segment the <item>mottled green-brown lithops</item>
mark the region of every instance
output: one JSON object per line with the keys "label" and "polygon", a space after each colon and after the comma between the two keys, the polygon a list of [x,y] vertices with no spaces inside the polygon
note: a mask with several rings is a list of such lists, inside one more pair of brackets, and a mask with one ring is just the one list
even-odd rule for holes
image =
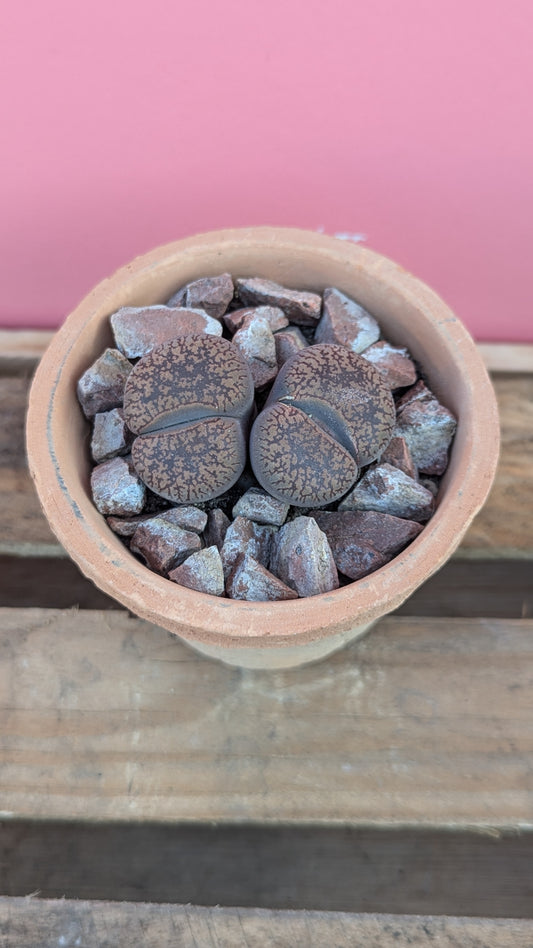
{"label": "mottled green-brown lithops", "polygon": [[129,377],[124,400],[124,415],[128,426],[137,436],[132,446],[132,459],[136,472],[145,484],[158,495],[178,503],[197,503],[220,495],[234,484],[242,472],[246,459],[246,445],[250,419],[253,407],[254,386],[247,364],[236,348],[225,339],[205,334],[177,338],[153,350],[138,362]]}
{"label": "mottled green-brown lithops", "polygon": [[320,344],[308,348],[289,360],[279,373],[266,406],[253,425],[250,441],[250,456],[255,475],[262,486],[274,496],[296,506],[325,505],[343,496],[355,482],[360,468],[379,456],[392,437],[395,420],[395,409],[391,391],[380,372],[365,359],[342,346]]}

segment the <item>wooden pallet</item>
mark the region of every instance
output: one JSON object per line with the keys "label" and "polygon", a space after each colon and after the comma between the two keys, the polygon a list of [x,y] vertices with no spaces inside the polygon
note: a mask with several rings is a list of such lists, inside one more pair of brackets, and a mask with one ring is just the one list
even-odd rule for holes
{"label": "wooden pallet", "polygon": [[[532,945],[533,887],[533,347],[484,347],[500,403],[503,440],[501,461],[494,489],[455,557],[394,615],[384,618],[367,638],[314,667],[273,673],[240,671],[202,659],[167,633],[128,614],[87,582],[65,555],[43,519],[25,464],[22,429],[29,379],[48,334],[0,333],[0,395],[5,417],[0,434],[1,555],[0,628],[0,944],[171,944],[203,945],[419,945],[430,939],[437,945]],[[67,931],[80,932],[81,941],[60,941]]]}

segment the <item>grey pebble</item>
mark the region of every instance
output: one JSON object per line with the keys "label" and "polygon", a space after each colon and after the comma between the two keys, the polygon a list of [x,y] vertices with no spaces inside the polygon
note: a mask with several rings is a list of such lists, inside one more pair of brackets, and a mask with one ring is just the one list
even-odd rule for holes
{"label": "grey pebble", "polygon": [[257,601],[284,601],[298,598],[298,593],[284,583],[269,571],[251,555],[245,554],[239,558],[229,578],[227,585],[227,590],[229,597],[236,600]]}
{"label": "grey pebble", "polygon": [[114,348],[107,348],[103,353],[83,374],[77,383],[77,393],[79,402],[86,417],[90,418],[96,414],[121,406],[123,402],[126,381],[133,367],[123,354]]}
{"label": "grey pebble", "polygon": [[225,591],[224,577],[221,557],[217,547],[213,545],[190,555],[181,565],[171,570],[168,578],[174,582],[191,589],[218,597],[223,596]]}
{"label": "grey pebble", "polygon": [[434,499],[432,493],[400,469],[389,464],[381,464],[367,471],[354,488],[341,502],[338,507],[338,511],[359,510],[371,510],[380,511],[398,517],[419,522],[428,520],[434,509]]}
{"label": "grey pebble", "polygon": [[146,499],[146,487],[133,471],[127,459],[121,457],[117,457],[102,463],[93,468],[91,475],[91,489],[94,504],[100,513],[106,515],[129,516],[141,513]]}
{"label": "grey pebble", "polygon": [[275,498],[266,492],[258,488],[250,488],[237,502],[233,508],[232,513],[233,517],[242,516],[258,523],[280,526],[285,522],[289,509],[289,504]]}
{"label": "grey pebble", "polygon": [[299,516],[282,527],[273,539],[270,568],[274,574],[290,587],[296,590],[300,597],[306,597],[328,592],[338,587],[339,583],[337,571],[331,550],[326,536],[312,517]]}
{"label": "grey pebble", "polygon": [[346,346],[356,353],[361,353],[380,338],[380,328],[375,318],[356,302],[334,288],[328,288],[324,291],[323,313],[315,332],[315,343],[331,343]]}

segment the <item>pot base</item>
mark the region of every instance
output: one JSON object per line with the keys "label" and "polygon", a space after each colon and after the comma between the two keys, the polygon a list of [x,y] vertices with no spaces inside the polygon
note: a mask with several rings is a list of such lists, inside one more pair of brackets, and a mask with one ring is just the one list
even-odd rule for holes
{"label": "pot base", "polygon": [[219,661],[229,666],[260,670],[275,670],[286,669],[313,663],[324,659],[366,633],[379,620],[375,619],[367,623],[356,626],[346,631],[321,640],[295,646],[255,647],[224,647],[203,643],[192,642],[177,636],[183,643],[202,655]]}

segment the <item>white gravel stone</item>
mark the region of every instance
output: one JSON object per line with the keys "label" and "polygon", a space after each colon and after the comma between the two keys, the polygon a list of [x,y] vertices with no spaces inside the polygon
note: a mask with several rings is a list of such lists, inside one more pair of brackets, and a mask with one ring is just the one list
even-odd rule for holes
{"label": "white gravel stone", "polygon": [[96,466],[91,473],[91,489],[94,504],[100,513],[105,515],[126,516],[132,516],[141,513],[146,499],[146,487],[133,471],[127,459],[121,457],[117,457]]}
{"label": "white gravel stone", "polygon": [[356,510],[365,511],[373,510],[420,523],[430,518],[434,508],[433,495],[423,486],[398,468],[388,464],[382,464],[367,471],[354,488],[341,502],[338,507],[339,512]]}

